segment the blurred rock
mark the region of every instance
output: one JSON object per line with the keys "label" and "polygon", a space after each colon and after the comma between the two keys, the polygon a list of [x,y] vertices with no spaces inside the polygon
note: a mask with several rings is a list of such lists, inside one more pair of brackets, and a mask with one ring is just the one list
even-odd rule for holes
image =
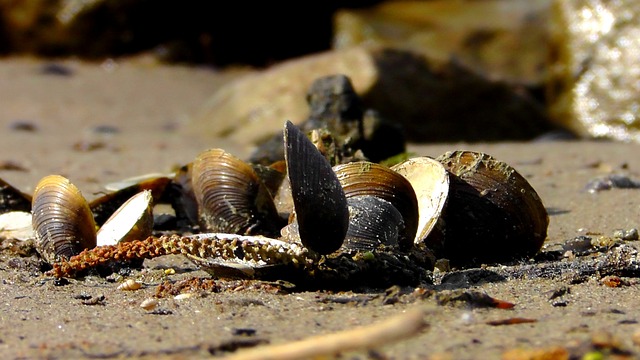
{"label": "blurred rock", "polygon": [[477,1],[458,1],[441,0],[437,1],[398,1],[386,2],[371,8],[359,10],[340,10],[334,18],[335,27],[333,45],[335,49],[342,49],[361,44],[377,44],[410,50],[425,55],[430,59],[444,61],[454,57],[464,65],[486,78],[521,84],[541,85],[544,79],[548,54],[548,32],[547,23],[550,0],[505,1],[501,0]]}
{"label": "blurred rock", "polygon": [[343,74],[350,78],[365,107],[377,110],[383,118],[401,125],[409,141],[468,141],[516,139],[530,139],[551,129],[542,107],[524,88],[488,79],[455,61],[440,62],[409,51],[375,46],[361,46],[338,51],[327,52],[288,61],[239,79],[219,89],[204,106],[191,123],[189,132],[196,136],[227,136],[242,145],[251,146],[261,143],[280,130],[286,119],[298,124],[308,117],[309,111],[305,101],[306,91],[315,79],[326,75]]}
{"label": "blurred rock", "polygon": [[610,1],[590,0],[562,1],[554,1],[552,29],[553,58],[548,89],[548,96],[550,103],[550,113],[555,122],[585,137],[600,137],[626,141],[640,141],[640,26],[637,20],[640,16],[640,2],[633,0]]}
{"label": "blurred rock", "polygon": [[[332,166],[343,163],[365,159],[374,162],[379,162],[393,156],[405,152],[405,140],[400,126],[388,122],[371,109],[363,109],[361,100],[356,93],[349,78],[343,75],[332,75],[319,78],[313,82],[306,96],[310,111],[309,116],[306,120],[299,124],[300,129],[311,136],[311,139]],[[283,138],[282,131],[278,133],[261,145],[249,158],[250,162],[266,165],[285,160]]]}
{"label": "blurred rock", "polygon": [[174,1],[170,0],[0,0],[0,52],[7,54],[32,54],[48,56],[76,56],[84,58],[100,58],[134,54],[151,50],[160,60],[206,63],[222,66],[233,64],[247,64],[262,66],[284,59],[329,49],[331,44],[332,16],[338,7],[367,6],[380,1],[366,0],[351,0],[338,2],[314,1],[296,3],[284,2],[225,2],[222,7],[220,2],[193,0]]}

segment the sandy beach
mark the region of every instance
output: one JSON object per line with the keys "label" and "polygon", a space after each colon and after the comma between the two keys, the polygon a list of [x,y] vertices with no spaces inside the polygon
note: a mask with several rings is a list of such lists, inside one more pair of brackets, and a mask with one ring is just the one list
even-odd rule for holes
{"label": "sandy beach", "polygon": [[[363,292],[296,291],[272,284],[212,278],[184,257],[170,256],[152,260],[125,276],[141,280],[143,287],[135,291],[117,290],[120,278],[92,276],[61,283],[34,268],[32,259],[5,249],[0,255],[0,353],[5,359],[122,358],[193,358],[228,355],[238,349],[287,342],[372,324],[418,307],[425,309],[427,328],[416,335],[384,346],[342,354],[340,358],[351,359],[529,359],[531,354],[556,354],[548,359],[577,358],[593,352],[632,359],[640,355],[640,312],[636,305],[640,290],[637,278],[623,273],[614,287],[599,273],[577,279],[569,273],[550,276],[475,282],[443,282],[424,288],[403,288],[393,296],[382,290]],[[252,150],[222,138],[199,138],[182,132],[191,117],[218,87],[242,75],[243,71],[221,72],[206,68],[161,65],[144,58],[93,63],[70,60],[55,62],[23,58],[0,59],[0,178],[29,194],[41,177],[54,173],[68,176],[89,200],[97,197],[107,183],[146,173],[167,172],[192,160],[200,151],[217,146],[245,159]],[[580,236],[613,236],[615,230],[639,228],[640,194],[638,189],[613,189],[590,193],[584,187],[593,179],[612,174],[624,174],[635,180],[640,179],[640,145],[600,141],[575,140],[565,142],[409,144],[409,150],[419,155],[436,156],[450,150],[465,149],[485,152],[515,167],[537,190],[551,218],[543,251],[555,251],[568,240]],[[439,296],[453,291],[480,292],[516,305],[510,309],[476,307],[467,302],[444,303]],[[185,280],[198,282],[200,290],[187,297],[162,292],[163,287]],[[146,298],[158,302],[152,311],[139,307]],[[518,318],[532,321],[501,325],[500,321]],[[636,239],[623,245],[638,249],[640,243]]]}

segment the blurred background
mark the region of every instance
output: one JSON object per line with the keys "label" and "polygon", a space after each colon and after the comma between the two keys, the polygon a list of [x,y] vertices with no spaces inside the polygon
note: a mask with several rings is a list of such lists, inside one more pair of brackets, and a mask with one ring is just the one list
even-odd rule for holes
{"label": "blurred background", "polygon": [[[637,1],[555,0],[314,1],[294,4],[284,3],[225,2],[150,0],[0,0],[0,53],[6,56],[29,55],[50,58],[76,58],[87,60],[121,59],[143,54],[163,63],[205,66],[221,70],[233,68],[264,70],[261,75],[218,91],[193,120],[199,134],[212,118],[229,118],[229,124],[213,135],[233,134],[237,127],[258,123],[276,131],[285,117],[300,122],[306,115],[305,93],[314,79],[339,72],[349,76],[365,105],[404,127],[410,142],[528,140],[541,137],[614,139],[640,142],[640,94],[640,25],[630,20],[640,16],[640,5]],[[256,131],[250,129],[235,136],[239,140]],[[242,105],[235,99],[242,93]]]}

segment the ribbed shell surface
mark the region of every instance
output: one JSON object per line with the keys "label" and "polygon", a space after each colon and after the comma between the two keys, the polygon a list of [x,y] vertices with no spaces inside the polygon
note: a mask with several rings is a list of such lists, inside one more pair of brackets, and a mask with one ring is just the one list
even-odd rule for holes
{"label": "ribbed shell surface", "polygon": [[192,172],[192,183],[194,192],[198,205],[201,224],[207,231],[224,233],[247,234],[255,233],[260,228],[269,228],[273,225],[268,223],[275,214],[275,208],[269,193],[260,182],[259,178],[251,166],[230,154],[220,149],[213,149],[201,153],[193,163]]}
{"label": "ribbed shell surface", "polygon": [[404,228],[398,240],[399,244],[405,250],[412,246],[417,229],[419,216],[417,199],[414,191],[408,180],[401,175],[382,165],[361,161],[334,166],[334,170],[342,186],[347,199],[360,196],[374,196],[392,203],[400,213],[404,221]]}
{"label": "ribbed shell surface", "polygon": [[32,201],[32,219],[38,242],[38,249],[43,257],[51,263],[57,261],[61,258],[68,258],[87,248],[92,248],[96,246],[96,225],[89,206],[77,187],[64,177],[57,175],[51,175],[44,178],[37,184]]}

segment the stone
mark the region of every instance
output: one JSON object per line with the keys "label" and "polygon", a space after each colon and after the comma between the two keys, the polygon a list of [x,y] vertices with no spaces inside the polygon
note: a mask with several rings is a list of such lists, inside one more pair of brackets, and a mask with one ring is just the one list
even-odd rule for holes
{"label": "stone", "polygon": [[425,55],[429,58],[444,61],[454,57],[463,64],[486,78],[520,84],[541,86],[545,80],[548,54],[548,29],[547,22],[551,0],[509,1],[498,0],[478,1],[462,1],[436,0],[432,1],[412,1],[384,2],[376,6],[362,9],[341,9],[334,17],[333,49],[344,49],[363,44],[375,44],[410,50]]}
{"label": "stone", "polygon": [[634,0],[607,1],[597,0],[586,0],[568,1],[556,0],[553,5],[552,42],[554,58],[550,68],[550,79],[547,90],[551,118],[558,124],[584,137],[606,138],[623,141],[640,141],[640,42],[640,25],[636,20],[640,15],[640,3]]}
{"label": "stone", "polygon": [[286,119],[298,124],[308,117],[309,111],[305,98],[307,90],[316,79],[323,76],[342,74],[349,77],[365,108],[375,109],[384,118],[403,127],[407,141],[469,141],[515,139],[530,139],[551,129],[541,104],[520,87],[483,77],[455,60],[437,61],[411,51],[377,46],[358,46],[351,48],[321,53],[287,61],[264,70],[252,73],[225,85],[215,92],[189,124],[187,132],[194,136],[204,136],[209,138],[228,137],[242,146],[253,147],[267,140],[280,130]]}

